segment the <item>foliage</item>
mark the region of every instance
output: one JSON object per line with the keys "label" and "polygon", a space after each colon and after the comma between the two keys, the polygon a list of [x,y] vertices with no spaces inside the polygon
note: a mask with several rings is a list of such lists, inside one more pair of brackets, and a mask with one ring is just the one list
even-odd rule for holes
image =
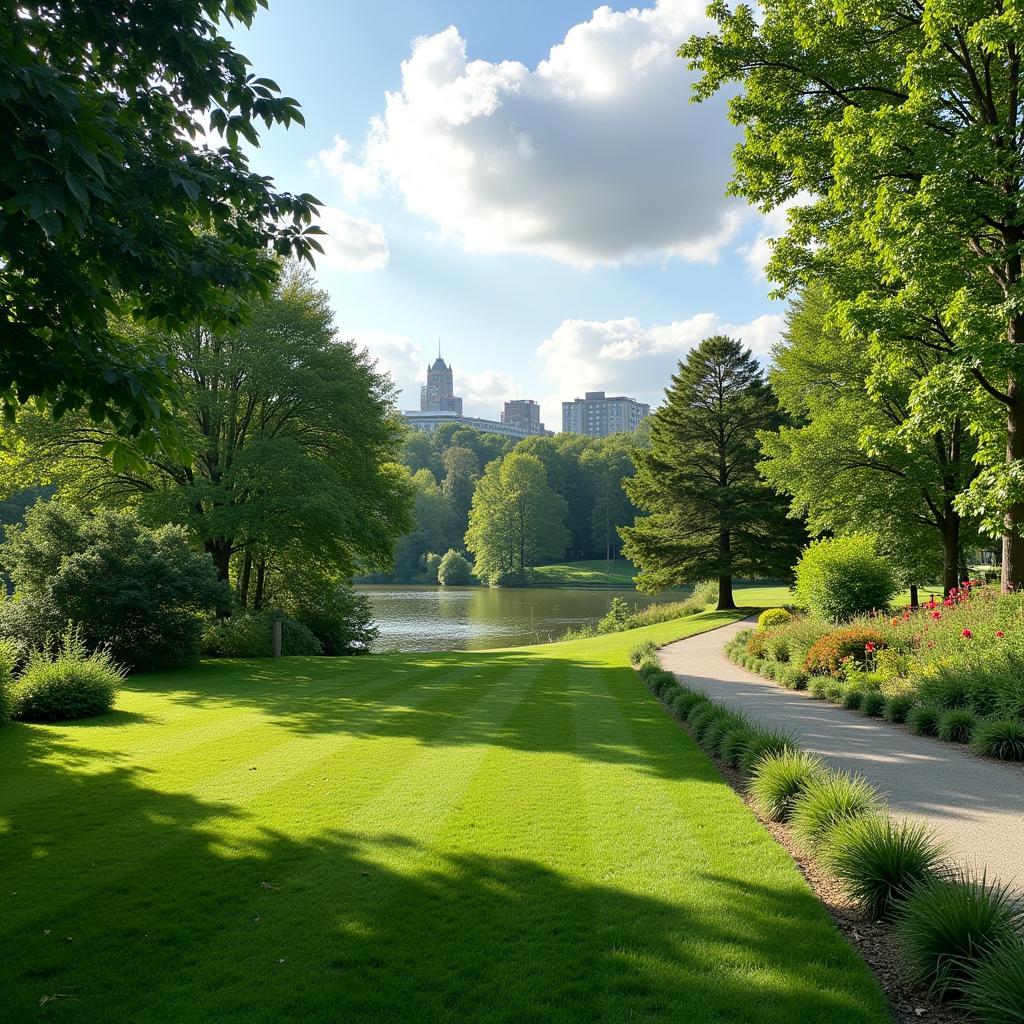
{"label": "foliage", "polygon": [[597,624],[597,633],[602,634],[616,632],[629,628],[632,613],[630,607],[623,598],[617,596],[612,598],[607,611]]}
{"label": "foliage", "polygon": [[821,636],[808,651],[804,663],[804,670],[809,674],[827,673],[837,678],[841,677],[849,663],[863,666],[870,654],[884,646],[886,638],[878,629],[861,626],[853,626],[847,628],[835,629]]}
{"label": "foliage", "polygon": [[130,511],[84,514],[57,500],[38,503],[27,513],[24,527],[11,528],[0,550],[0,558],[16,589],[16,599],[0,607],[0,632],[37,648],[71,621],[80,627],[83,641],[90,649],[108,645],[114,658],[132,669],[145,670],[191,663],[197,656],[202,625],[200,616],[228,603],[226,587],[217,581],[210,559],[191,550],[184,529],[169,525],[151,531]]}
{"label": "foliage", "polygon": [[18,657],[18,648],[12,641],[0,639],[0,726],[6,723],[11,719],[12,705],[12,690],[14,678],[14,670]]}
{"label": "foliage", "polygon": [[664,402],[651,418],[651,448],[635,452],[636,475],[625,483],[628,495],[646,514],[619,531],[625,540],[623,551],[641,570],[637,583],[640,590],[655,591],[683,583],[712,578],[719,580],[719,608],[733,608],[732,579],[734,575],[775,578],[787,575],[793,563],[799,532],[795,523],[786,519],[782,502],[758,477],[755,466],[758,457],[757,430],[773,428],[779,420],[776,404],[753,355],[734,339],[715,335],[692,349],[673,377]]}
{"label": "foliage", "polygon": [[849,535],[813,542],[802,554],[796,568],[796,593],[800,601],[813,613],[827,620],[842,622],[873,610],[885,610],[900,588],[889,563],[877,553],[875,539],[866,535]]}
{"label": "foliage", "polygon": [[780,754],[786,751],[794,751],[798,749],[793,736],[787,732],[759,730],[756,735],[746,746],[740,760],[740,768],[747,776],[756,771],[756,767],[762,759],[772,755]]}
{"label": "foliage", "polygon": [[459,552],[449,548],[439,563],[436,580],[442,585],[466,585],[472,581],[472,567],[466,558]]}
{"label": "foliage", "polygon": [[475,572],[478,577],[492,585],[521,584],[529,581],[534,567],[546,559],[560,556],[568,543],[568,535],[564,525],[565,503],[549,486],[544,466],[536,456],[517,451],[488,464],[474,492],[465,546],[475,555]]}
{"label": "foliage", "polygon": [[964,995],[959,1005],[969,1014],[970,1018],[985,1024],[1024,1024],[1024,940],[1018,939],[1000,944],[987,951],[985,956],[974,966],[971,975],[963,985]]}
{"label": "foliage", "polygon": [[764,611],[758,616],[758,629],[766,631],[790,623],[792,616],[788,610],[781,608],[771,608]]}
{"label": "foliage", "polygon": [[708,579],[699,582],[695,585],[688,599],[691,602],[705,608],[717,603],[719,594],[718,580],[714,579]]}
{"label": "foliage", "polygon": [[901,724],[906,722],[909,713],[916,703],[914,697],[903,694],[888,697],[884,705],[882,717],[887,721],[894,724]]}
{"label": "foliage", "polygon": [[879,717],[883,714],[886,702],[885,696],[880,691],[867,691],[862,696],[859,709],[861,713],[868,717]]}
{"label": "foliage", "polygon": [[126,675],[125,670],[117,664],[105,647],[88,650],[78,630],[70,627],[65,630],[56,652],[35,651],[30,657],[26,666],[11,692],[12,718],[28,722],[43,722],[79,719],[103,714],[111,710],[118,690]]}
{"label": "foliage", "polygon": [[[8,414],[34,397],[47,403],[54,415],[85,408],[93,420],[106,419],[153,452],[157,430],[174,431],[166,409],[177,393],[168,349],[157,336],[141,338],[118,327],[110,314],[125,311],[137,322],[177,329],[199,319],[215,327],[239,319],[238,290],[268,291],[278,272],[266,249],[310,257],[321,229],[309,225],[318,200],[275,190],[271,179],[250,171],[242,142],[259,145],[258,125],[304,123],[297,104],[270,79],[253,76],[248,62],[217,29],[221,19],[249,25],[263,0],[195,0],[177,5],[173,16],[148,4],[78,6],[30,1],[5,14],[0,49],[6,79],[0,103],[0,203],[0,284],[4,328],[0,335],[0,402]],[[206,145],[201,138],[215,132],[221,138]]]}
{"label": "foliage", "polygon": [[834,827],[822,849],[822,858],[826,868],[843,882],[848,892],[876,919],[888,917],[895,906],[916,887],[927,881],[940,864],[943,851],[930,830],[923,824],[907,821],[895,822],[885,813],[846,818]]}
{"label": "foliage", "polygon": [[963,743],[970,743],[978,722],[977,717],[972,711],[966,708],[955,708],[943,713],[939,719],[938,730],[939,738],[948,742]]}
{"label": "foliage", "polygon": [[974,730],[971,737],[971,746],[975,753],[1003,760],[1024,761],[1024,721],[1014,718],[1002,718],[981,721]]}
{"label": "foliage", "polygon": [[915,735],[928,736],[938,736],[939,722],[943,713],[940,706],[933,704],[919,704],[910,709],[906,721],[909,731]]}
{"label": "foliage", "polygon": [[[202,652],[205,656],[217,658],[252,658],[273,656],[272,613],[238,610],[228,617],[212,620],[205,625],[202,638]],[[286,616],[281,616],[282,638],[281,653],[285,656],[302,656],[321,655],[322,644],[308,627]]]}
{"label": "foliage", "polygon": [[368,597],[355,592],[349,584],[326,577],[310,576],[296,584],[294,588],[280,595],[279,605],[286,615],[308,628],[319,642],[324,656],[349,656],[369,653],[379,631],[373,619],[372,608]]}
{"label": "foliage", "polygon": [[783,822],[789,818],[795,799],[803,793],[811,780],[820,777],[825,770],[824,762],[818,756],[802,751],[787,749],[763,757],[753,766],[750,792],[760,811],[771,820]]}
{"label": "foliage", "polygon": [[638,665],[642,662],[652,659],[656,659],[658,650],[657,644],[652,640],[647,640],[642,643],[634,647],[630,650],[629,657],[631,664]]}
{"label": "foliage", "polygon": [[955,868],[948,876],[927,878],[913,889],[904,903],[898,923],[898,937],[906,964],[914,981],[928,985],[943,996],[962,991],[975,966],[1002,944],[1015,941],[1024,923],[1024,903],[1009,885],[987,880],[985,875],[978,876],[968,871]]}
{"label": "foliage", "polygon": [[826,841],[831,830],[841,821],[870,813],[876,808],[877,793],[865,779],[860,776],[828,772],[808,781],[802,793],[794,800],[790,816],[794,835],[803,846],[813,850]]}
{"label": "foliage", "polygon": [[440,557],[437,552],[447,551],[460,542],[462,534],[458,532],[457,518],[448,499],[429,471],[422,468],[411,477],[411,484],[414,491],[412,513],[414,528],[396,541],[393,558],[393,577],[403,581],[415,579],[422,565],[425,578],[431,582],[436,581]]}

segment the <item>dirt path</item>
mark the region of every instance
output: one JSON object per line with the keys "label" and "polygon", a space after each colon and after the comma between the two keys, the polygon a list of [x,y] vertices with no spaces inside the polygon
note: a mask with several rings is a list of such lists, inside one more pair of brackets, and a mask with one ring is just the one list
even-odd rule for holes
{"label": "dirt path", "polygon": [[791,731],[803,747],[822,756],[835,768],[864,775],[886,798],[895,812],[926,820],[935,830],[955,861],[987,868],[989,874],[1024,888],[1024,774],[1015,767],[977,758],[952,745],[912,735],[906,731],[786,689],[750,673],[730,661],[721,649],[728,639],[751,623],[740,622],[669,645],[661,650],[661,663],[689,685],[705,690],[709,696],[737,706],[766,725]]}

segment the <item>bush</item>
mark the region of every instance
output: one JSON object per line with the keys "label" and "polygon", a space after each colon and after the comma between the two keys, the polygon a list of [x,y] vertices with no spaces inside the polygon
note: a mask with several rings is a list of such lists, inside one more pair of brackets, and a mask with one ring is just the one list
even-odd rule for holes
{"label": "bush", "polygon": [[855,711],[860,709],[867,691],[857,686],[850,686],[844,691],[842,702],[843,707],[848,710]]}
{"label": "bush", "polygon": [[974,970],[963,986],[964,995],[960,1005],[972,1018],[984,1024],[1024,1024],[1024,941],[1018,940],[999,945],[988,951],[975,966]]}
{"label": "bush", "polygon": [[748,746],[757,737],[757,730],[752,726],[736,726],[725,735],[718,746],[721,758],[734,768],[739,768]]}
{"label": "bush", "polygon": [[789,662],[791,653],[790,642],[789,637],[784,633],[774,633],[768,636],[767,641],[765,645],[768,655],[777,662],[782,663]]}
{"label": "bush", "polygon": [[800,601],[815,614],[830,621],[843,622],[873,610],[887,608],[899,588],[893,569],[887,561],[877,553],[874,539],[868,536],[856,534],[813,542],[805,551],[796,566],[796,594]]}
{"label": "bush", "polygon": [[836,678],[842,677],[849,661],[864,667],[868,654],[868,645],[875,651],[885,646],[885,636],[876,629],[860,626],[847,628],[833,630],[823,635],[812,645],[805,658],[804,671],[810,674],[829,674]]}
{"label": "bush", "polygon": [[58,636],[70,620],[79,627],[81,640],[89,650],[107,646],[117,662],[138,671],[190,664],[198,657],[204,614],[229,606],[229,590],[217,577],[209,556],[192,551],[184,528],[171,526],[148,530],[133,511],[108,511],[90,516],[53,501],[37,503],[25,516],[25,526],[9,528],[0,556],[15,587],[16,599],[0,606],[0,634],[37,648],[44,645],[44,638]]}
{"label": "bush", "polygon": [[793,690],[800,690],[806,687],[807,680],[805,674],[798,669],[791,666],[787,666],[776,674],[776,679],[783,687]]}
{"label": "bush", "polygon": [[860,712],[868,717],[880,717],[884,710],[886,699],[883,694],[877,691],[866,691],[861,698],[860,708]]}
{"label": "bush", "polygon": [[772,608],[764,611],[759,615],[758,622],[758,629],[764,631],[788,624],[792,617],[788,610],[781,608]]}
{"label": "bush", "polygon": [[125,678],[125,670],[115,663],[108,651],[99,647],[89,652],[77,630],[68,628],[56,653],[36,652],[30,657],[23,673],[11,690],[11,712],[15,719],[28,722],[44,722],[82,719],[111,711],[118,688]]}
{"label": "bush", "polygon": [[764,815],[774,821],[785,821],[789,818],[794,800],[804,792],[809,782],[825,773],[825,763],[816,756],[803,751],[788,749],[763,756],[753,767],[750,791],[757,806]]}
{"label": "bush", "polygon": [[350,585],[326,579],[306,577],[301,586],[277,595],[281,610],[290,618],[306,626],[321,644],[323,654],[329,656],[361,655],[369,652],[378,634],[378,629],[373,620],[371,605],[368,598],[355,592]]}
{"label": "bush", "polygon": [[[272,615],[267,612],[254,612],[241,610],[223,619],[213,620],[206,625],[202,639],[202,651],[205,656],[216,658],[259,658],[272,656]],[[322,644],[307,626],[285,616],[282,620],[282,654],[286,656],[317,655],[322,654]]]}
{"label": "bush", "polygon": [[708,701],[706,705],[700,707],[688,717],[687,722],[690,727],[694,737],[698,743],[702,743],[705,734],[716,721],[728,713],[712,701]]}
{"label": "bush", "polygon": [[1024,761],[1024,722],[1010,718],[982,721],[974,730],[971,742],[973,752],[981,755],[1009,761]]}
{"label": "bush", "polygon": [[460,553],[454,549],[449,549],[440,560],[437,570],[436,577],[439,584],[447,586],[452,585],[468,585],[472,579],[472,568],[468,560]]}
{"label": "bush", "polygon": [[717,605],[719,594],[719,583],[717,579],[709,579],[700,582],[694,588],[689,598],[690,601],[699,606],[703,610],[712,604]]}
{"label": "bush", "polygon": [[707,700],[701,693],[686,689],[680,689],[679,693],[674,700],[674,705],[676,712],[681,719],[685,721],[690,711],[695,705]]}
{"label": "bush", "polygon": [[766,636],[760,632],[751,632],[746,639],[744,646],[745,653],[751,657],[757,659],[763,658],[767,652]]}
{"label": "bush", "polygon": [[657,660],[658,647],[652,640],[648,640],[632,648],[629,655],[631,664],[637,665],[646,660]]}
{"label": "bush", "polygon": [[0,725],[9,722],[12,716],[12,692],[14,677],[14,669],[18,659],[18,647],[13,641],[0,639]]}
{"label": "bush", "polygon": [[909,731],[916,735],[925,736],[938,736],[939,724],[943,711],[935,704],[915,705],[909,712],[906,721]]}
{"label": "bush", "polygon": [[830,871],[844,882],[848,893],[861,903],[875,919],[888,916],[896,902],[904,898],[917,886],[926,881],[939,865],[943,853],[930,830],[921,823],[909,822],[895,823],[885,814],[870,814],[841,821],[832,830],[823,848],[823,862]]}
{"label": "bush", "polygon": [[751,728],[749,719],[743,713],[727,711],[713,721],[704,733],[703,740],[703,746],[712,756],[723,757],[723,744],[730,734],[738,730],[749,732]]}
{"label": "bush", "polygon": [[927,666],[911,675],[910,681],[922,703],[935,704],[945,709],[966,708],[969,703],[969,693],[962,669],[962,665],[945,659]]}
{"label": "bush", "polygon": [[928,985],[941,996],[962,992],[975,967],[1001,945],[1013,942],[1024,923],[1024,904],[1008,885],[988,881],[983,873],[980,877],[968,871],[958,870],[948,876],[929,878],[914,888],[903,905],[898,927],[898,937],[912,980]]}
{"label": "bush", "polygon": [[608,610],[602,618],[597,622],[597,630],[600,635],[622,631],[628,628],[632,612],[629,605],[623,598],[616,596],[611,599]]}
{"label": "bush", "polygon": [[797,751],[797,745],[791,734],[783,732],[756,730],[755,736],[748,742],[741,756],[739,767],[746,774],[750,774],[755,771],[758,764],[762,758],[788,751]]}
{"label": "bush", "polygon": [[702,693],[697,693],[686,710],[685,715],[685,720],[691,728],[699,713],[703,708],[713,706],[709,698]]}
{"label": "bush", "polygon": [[816,699],[821,700],[829,699],[832,685],[830,680],[826,677],[822,676],[813,676],[810,680],[807,689],[809,694]]}
{"label": "bush", "polygon": [[442,556],[435,552],[426,552],[422,558],[424,572],[428,579],[434,580],[438,578],[439,569],[442,560]]}
{"label": "bush", "polygon": [[826,772],[808,782],[804,790],[794,801],[790,817],[796,839],[807,848],[813,850],[828,838],[829,833],[840,821],[865,815],[875,809],[877,793],[863,777],[838,773]]}
{"label": "bush", "polygon": [[910,711],[914,706],[915,700],[907,695],[896,695],[886,699],[883,709],[883,716],[886,721],[895,724],[901,724],[905,722]]}
{"label": "bush", "polygon": [[977,723],[977,719],[973,712],[966,708],[958,708],[946,712],[941,715],[938,726],[938,737],[948,742],[965,743],[970,742]]}

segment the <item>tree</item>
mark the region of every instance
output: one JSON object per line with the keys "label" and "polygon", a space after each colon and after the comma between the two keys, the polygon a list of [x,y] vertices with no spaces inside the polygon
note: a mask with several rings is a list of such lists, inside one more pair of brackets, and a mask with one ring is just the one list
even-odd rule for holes
{"label": "tree", "polygon": [[565,503],[549,486],[544,468],[538,457],[525,453],[513,452],[488,464],[474,494],[465,545],[475,556],[475,574],[492,585],[522,584],[530,580],[534,567],[545,559],[562,555],[568,541],[568,534],[564,525]]}
{"label": "tree", "polygon": [[225,585],[218,581],[208,558],[190,548],[185,530],[174,525],[148,530],[133,512],[103,512],[91,517],[57,501],[38,502],[26,515],[24,526],[10,528],[5,542],[0,547],[0,559],[15,588],[15,599],[5,605],[0,616],[0,632],[37,649],[63,632],[70,621],[80,628],[83,641],[92,649],[108,644],[116,660],[132,668],[144,670],[188,664],[197,658],[202,615],[226,606],[230,597]]}
{"label": "tree", "polygon": [[[46,401],[55,416],[85,408],[94,420],[106,419],[145,446],[156,446],[150,427],[167,423],[166,406],[175,393],[171,354],[151,325],[180,330],[198,319],[211,327],[238,321],[236,292],[256,289],[267,295],[279,271],[267,249],[307,258],[320,247],[310,222],[318,201],[275,190],[271,179],[251,172],[239,140],[258,146],[257,125],[304,123],[295,100],[282,95],[274,81],[251,75],[249,62],[216,30],[220,18],[250,24],[262,0],[184,0],[173,5],[173,16],[163,6],[132,0],[111,4],[31,0],[5,7],[0,17],[0,210],[0,406],[9,417],[31,397]],[[148,326],[143,333],[118,330],[113,312]],[[196,145],[206,122],[223,144]]]}
{"label": "tree", "polygon": [[449,549],[442,558],[438,567],[437,580],[441,585],[465,585],[470,583],[472,579],[472,568],[469,562],[463,557],[461,553],[453,549]]}
{"label": "tree", "polygon": [[807,517],[811,533],[875,533],[883,551],[911,586],[941,574],[947,592],[959,584],[964,546],[978,543],[976,523],[959,515],[955,501],[978,472],[973,460],[977,447],[967,431],[957,392],[952,393],[946,409],[934,405],[930,431],[926,431],[910,418],[911,394],[921,378],[929,373],[937,355],[922,345],[915,360],[903,360],[883,374],[874,370],[868,345],[843,336],[829,319],[832,303],[826,288],[817,285],[798,294],[789,311],[783,341],[774,349],[770,383],[781,405],[794,423],[759,435],[765,458],[760,467],[763,476],[778,491],[791,495],[793,512]]}
{"label": "tree", "polygon": [[451,508],[456,526],[456,535],[461,538],[468,527],[468,518],[473,494],[480,471],[479,459],[473,450],[459,445],[447,448],[443,455],[444,477],[442,484],[443,493]]}
{"label": "tree", "polygon": [[393,570],[395,577],[401,580],[408,580],[417,575],[424,556],[429,553],[444,551],[461,537],[451,505],[431,473],[425,469],[421,469],[411,477],[415,491],[413,511],[414,528],[398,540],[395,548]]}
{"label": "tree", "polygon": [[[847,318],[897,348],[925,344],[941,355],[911,394],[911,415],[926,426],[933,396],[960,381],[961,405],[980,441],[984,467],[958,505],[979,515],[985,529],[1003,534],[1003,589],[1024,585],[1024,393],[1020,387],[1024,370],[1024,225],[1022,139],[1024,135],[1020,50],[1023,36],[1016,9],[993,0],[968,6],[943,0],[855,6],[833,0],[767,0],[758,11],[717,3],[712,9],[718,31],[691,39],[679,52],[704,73],[695,90],[699,99],[740,81],[742,89],[731,101],[731,118],[745,129],[745,139],[736,151],[732,191],[767,209],[802,195],[808,202],[790,214],[790,228],[776,246],[769,273],[785,287],[827,277],[829,268],[868,265],[870,274],[848,305]],[[976,407],[987,420],[986,403],[996,403],[1005,419],[996,433],[972,419]]]}
{"label": "tree", "polygon": [[776,402],[751,352],[729,337],[715,336],[704,339],[680,364],[666,393],[666,401],[652,416],[650,449],[636,452],[637,475],[626,481],[627,494],[645,514],[620,531],[625,541],[623,552],[641,568],[636,584],[644,592],[655,592],[674,585],[718,578],[720,609],[734,608],[732,576],[786,576],[795,562],[801,532],[797,524],[786,518],[785,503],[762,482],[755,469],[759,456],[756,431],[774,429],[781,421]]}
{"label": "tree", "polygon": [[638,511],[624,488],[624,481],[634,474],[633,451],[637,447],[631,434],[614,434],[600,440],[586,449],[581,455],[580,462],[582,468],[589,478],[592,497],[590,516],[591,541],[595,555],[609,559],[617,557],[620,542],[619,529],[633,524]]}
{"label": "tree", "polygon": [[195,461],[178,461],[162,453],[140,453],[130,465],[118,468],[109,457],[112,430],[73,413],[54,424],[46,417],[22,417],[6,438],[13,478],[32,469],[41,482],[55,482],[62,497],[80,504],[135,504],[150,522],[181,524],[207,550],[221,579],[234,581],[241,604],[260,609],[274,564],[315,566],[319,576],[337,580],[349,579],[357,567],[389,567],[395,537],[408,528],[409,485],[404,469],[392,463],[401,434],[391,410],[392,385],[352,343],[337,341],[326,294],[314,286],[308,272],[292,266],[269,300],[253,300],[243,327],[220,333],[201,326],[167,337],[164,343],[176,356],[183,411],[180,425]]}

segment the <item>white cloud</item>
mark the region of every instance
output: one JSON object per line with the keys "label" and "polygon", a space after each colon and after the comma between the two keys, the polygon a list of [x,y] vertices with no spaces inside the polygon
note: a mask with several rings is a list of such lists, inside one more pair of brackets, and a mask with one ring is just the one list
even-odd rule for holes
{"label": "white cloud", "polygon": [[550,423],[560,423],[561,402],[582,396],[585,391],[603,390],[610,394],[625,394],[655,406],[659,403],[679,360],[703,338],[713,334],[726,334],[738,338],[764,361],[782,330],[785,318],[780,314],[765,314],[744,325],[727,324],[717,314],[704,312],[666,325],[645,326],[635,317],[606,321],[566,320],[536,349],[549,392],[541,402]]}
{"label": "white cloud", "polygon": [[738,133],[726,120],[723,95],[697,106],[688,102],[692,75],[675,53],[684,38],[707,27],[703,0],[659,0],[653,8],[616,12],[600,6],[588,21],[575,25],[533,70],[517,61],[492,62],[467,58],[467,44],[455,27],[414,41],[412,55],[402,65],[402,89],[387,94],[384,112],[373,120],[357,160],[343,138],[319,155],[318,163],[338,178],[349,198],[376,193],[384,182],[399,192],[410,210],[433,221],[442,233],[472,250],[533,252],[581,266],[654,256],[712,260],[735,236],[746,207],[722,195],[730,174],[730,152]]}
{"label": "white cloud", "polygon": [[757,232],[753,240],[737,247],[739,253],[751,269],[756,279],[766,280],[766,266],[772,254],[772,241],[786,233],[789,226],[789,211],[810,201],[809,195],[802,193],[776,207],[768,213],[761,215]]}
{"label": "white cloud", "polygon": [[318,238],[325,251],[319,261],[349,271],[371,271],[381,269],[388,264],[389,252],[383,228],[378,224],[362,218],[358,218],[336,207],[324,206],[319,209],[318,222],[327,235]]}

